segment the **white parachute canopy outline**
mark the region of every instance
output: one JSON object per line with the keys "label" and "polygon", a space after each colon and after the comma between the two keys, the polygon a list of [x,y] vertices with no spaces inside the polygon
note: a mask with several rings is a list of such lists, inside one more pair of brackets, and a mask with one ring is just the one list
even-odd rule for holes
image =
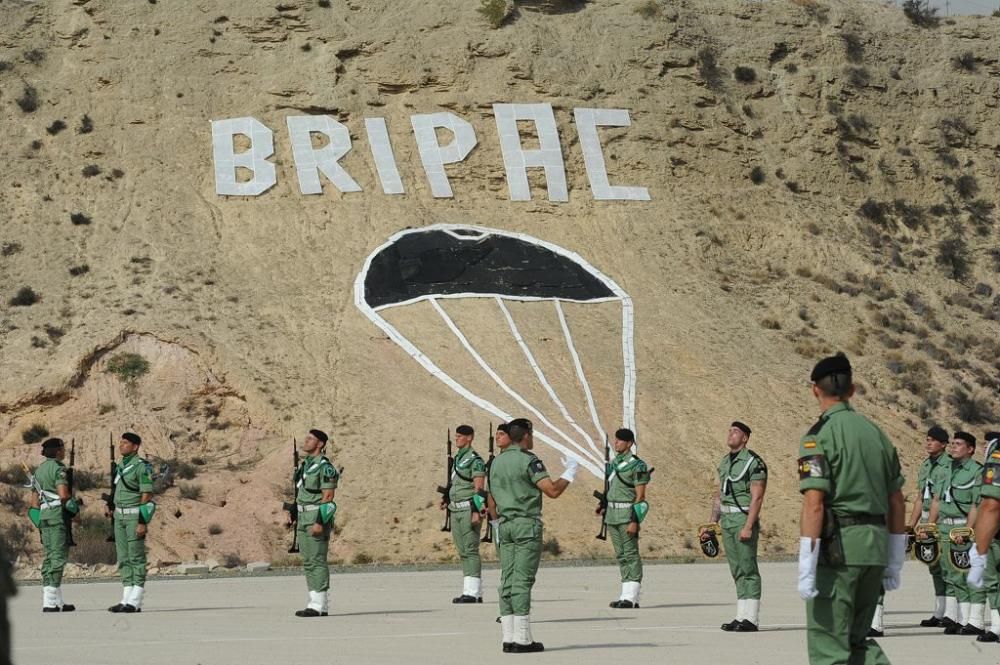
{"label": "white parachute canopy outline", "polygon": [[[635,430],[635,364],[633,340],[633,305],[631,297],[615,282],[575,253],[553,244],[527,235],[483,227],[452,224],[439,224],[397,232],[369,255],[355,281],[355,303],[359,310],[432,375],[471,403],[506,422],[516,417],[487,399],[474,393],[448,374],[379,313],[387,309],[428,301],[458,341],[482,370],[500,389],[521,406],[534,423],[534,437],[565,455],[573,457],[598,478],[603,478],[603,447],[605,434],[587,377],[570,331],[561,302],[589,303],[620,302],[622,310],[621,344],[623,361],[622,422],[624,427]],[[397,244],[416,241],[419,234],[449,243],[459,253],[471,251],[483,243],[501,243],[515,251],[551,259],[589,284],[561,293],[558,285],[536,286],[497,284],[494,293],[488,289],[452,290],[448,292],[421,292],[422,285],[407,290],[407,285],[397,284],[395,294],[374,294],[368,283],[374,264],[376,273]],[[477,351],[441,306],[439,299],[493,298],[529,366],[568,426],[560,427],[505,382]],[[552,301],[592,421],[587,427],[577,423],[548,380],[522,336],[506,305],[506,301]]]}

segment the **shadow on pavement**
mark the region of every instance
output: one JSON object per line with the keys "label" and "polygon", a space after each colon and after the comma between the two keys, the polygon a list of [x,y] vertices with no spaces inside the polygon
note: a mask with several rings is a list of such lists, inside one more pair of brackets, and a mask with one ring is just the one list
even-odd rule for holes
{"label": "shadow on pavement", "polygon": [[[546,648],[546,652],[551,651],[581,650],[590,649],[604,649],[627,648],[651,648],[661,646],[660,644],[645,642],[647,643],[640,643],[620,644],[616,643],[594,644],[570,645],[558,647]],[[672,644],[669,646],[686,646],[680,645]]]}
{"label": "shadow on pavement", "polygon": [[598,617],[576,618],[560,619],[538,620],[532,620],[531,624],[542,623],[563,623],[584,622],[607,621],[634,620],[635,617],[621,616],[609,616],[605,617]]}
{"label": "shadow on pavement", "polygon": [[417,609],[415,610],[393,610],[373,611],[349,613],[330,613],[330,617],[344,617],[359,616],[382,615],[409,614],[430,613],[434,611],[430,609]]}

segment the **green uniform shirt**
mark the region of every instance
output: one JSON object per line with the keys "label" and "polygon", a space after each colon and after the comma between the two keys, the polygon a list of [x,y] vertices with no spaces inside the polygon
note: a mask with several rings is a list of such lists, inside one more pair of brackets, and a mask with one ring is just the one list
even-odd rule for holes
{"label": "green uniform shirt", "polygon": [[127,456],[118,464],[115,478],[114,503],[117,508],[129,508],[139,506],[142,493],[152,493],[153,489],[152,472],[152,466],[145,460],[139,457],[137,452]]}
{"label": "green uniform shirt", "polygon": [[987,450],[983,471],[981,486],[981,498],[991,498],[1000,500],[1000,441],[990,446]]}
{"label": "green uniform shirt", "polygon": [[925,512],[929,511],[935,492],[935,488],[945,479],[947,464],[950,459],[947,454],[943,452],[936,457],[928,457],[921,465],[918,470],[917,483],[917,490],[920,495],[922,503],[922,510]]}
{"label": "green uniform shirt", "polygon": [[[829,408],[801,440],[799,465],[800,491],[813,489],[824,491],[826,504],[838,516],[882,515],[888,518],[890,494],[903,488],[904,482],[896,450],[882,430],[865,417],[857,413],[848,402],[840,402]],[[855,525],[841,528],[841,536],[846,564],[856,566],[885,566],[888,562],[888,531],[885,526]]]}
{"label": "green uniform shirt", "polygon": [[62,522],[62,506],[58,491],[58,485],[68,485],[65,466],[61,461],[54,459],[47,459],[37,467],[34,473],[35,477],[44,493],[44,503],[56,503],[52,508],[41,508],[41,518],[43,522]]}
{"label": "green uniform shirt", "polygon": [[324,490],[336,489],[338,485],[340,474],[329,459],[324,456],[306,456],[294,474],[294,479],[298,489],[296,497],[297,503],[303,505],[317,505],[322,503],[322,495]]}
{"label": "green uniform shirt", "polygon": [[723,457],[718,466],[718,474],[720,482],[720,498],[722,506],[734,506],[740,508],[742,512],[747,513],[751,499],[750,486],[752,482],[766,481],[768,472],[765,462],[759,455],[745,447],[737,453],[730,453]]}
{"label": "green uniform shirt", "polygon": [[468,501],[476,492],[474,482],[475,478],[485,477],[486,473],[485,463],[470,445],[459,450],[454,459],[454,467],[451,480],[450,501],[456,502]]}
{"label": "green uniform shirt", "polygon": [[628,503],[628,506],[616,507],[608,506],[605,522],[610,525],[626,524],[632,521],[632,505],[636,499],[636,486],[649,484],[650,478],[650,472],[645,462],[628,451],[617,455],[611,462],[608,471],[610,479],[607,499],[609,503]]}
{"label": "green uniform shirt", "polygon": [[537,487],[537,483],[549,475],[540,459],[516,445],[512,444],[496,456],[491,466],[489,479],[491,491],[501,522],[521,517],[532,518],[540,521],[542,509],[542,492]]}
{"label": "green uniform shirt", "polygon": [[961,463],[952,460],[950,465],[945,467],[947,472],[943,476],[943,481],[937,494],[939,501],[939,517],[950,518],[963,518],[967,516],[971,509],[979,503],[982,480],[983,480],[982,465],[971,457]]}

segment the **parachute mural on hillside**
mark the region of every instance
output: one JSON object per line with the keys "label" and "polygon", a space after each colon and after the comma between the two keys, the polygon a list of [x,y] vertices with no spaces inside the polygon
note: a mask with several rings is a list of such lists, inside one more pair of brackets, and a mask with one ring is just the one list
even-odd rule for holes
{"label": "parachute mural on hillside", "polygon": [[[471,403],[504,421],[523,415],[533,419],[536,439],[567,455],[571,455],[597,477],[603,477],[603,446],[608,424],[612,432],[620,424],[635,430],[635,366],[633,342],[633,305],[630,296],[609,277],[569,250],[524,234],[467,225],[441,224],[398,232],[369,255],[355,281],[355,306],[428,372]],[[574,313],[566,310],[570,305],[606,306],[620,303],[620,320],[621,384],[621,423],[602,423],[599,409],[578,343],[571,333]],[[448,312],[466,299],[491,300],[497,304],[489,325],[510,335],[511,344],[519,348],[516,370],[507,361],[500,369],[483,358],[490,349],[477,348]],[[551,381],[543,366],[553,367],[553,349],[533,350],[511,310],[529,303],[547,311],[525,311],[525,317],[549,316],[563,336],[557,348],[574,383]],[[433,342],[420,349],[416,338],[399,330],[408,308],[429,306],[424,318],[441,327]],[[461,375],[476,378],[460,380],[441,367],[444,362],[456,368],[462,362]],[[535,400],[527,398],[525,376],[533,377]],[[443,352],[444,339],[456,345],[454,353]]]}

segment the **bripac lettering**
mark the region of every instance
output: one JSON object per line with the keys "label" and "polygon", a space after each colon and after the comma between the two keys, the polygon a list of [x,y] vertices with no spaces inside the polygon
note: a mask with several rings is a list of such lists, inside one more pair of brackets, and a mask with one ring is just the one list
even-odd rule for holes
{"label": "bripac lettering", "polygon": [[[544,174],[547,201],[556,202],[569,201],[566,168],[555,116],[550,104],[495,104],[493,108],[510,201],[528,201],[532,198],[527,169],[541,169]],[[252,116],[212,121],[211,126],[216,193],[225,196],[258,196],[277,184],[276,167],[270,159],[274,154],[274,132]],[[332,186],[346,194],[364,191],[340,162],[352,149],[349,127],[326,115],[287,116],[286,124],[299,190],[304,195],[322,194],[325,186]],[[452,198],[454,194],[446,167],[465,161],[478,144],[476,129],[466,120],[448,111],[410,116],[410,124],[420,161],[433,198]],[[628,109],[574,108],[574,119],[592,196],[596,200],[650,201],[647,187],[611,183],[597,128],[604,126],[625,127],[632,125]],[[384,195],[406,194],[385,118],[367,117],[364,122],[371,155]],[[518,122],[533,122],[538,148],[525,149]],[[236,149],[235,140],[242,135],[244,148]],[[319,148],[313,142],[317,136],[326,142]],[[241,169],[250,178],[239,178]]]}

